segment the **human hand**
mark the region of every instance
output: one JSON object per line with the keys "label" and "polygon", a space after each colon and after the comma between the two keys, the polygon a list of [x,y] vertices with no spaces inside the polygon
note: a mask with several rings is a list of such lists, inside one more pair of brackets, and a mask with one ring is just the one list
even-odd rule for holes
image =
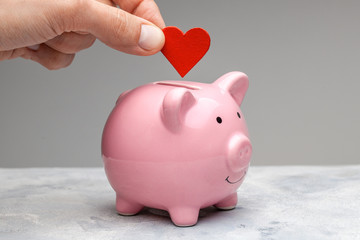
{"label": "human hand", "polygon": [[126,53],[145,56],[157,53],[164,45],[165,39],[161,30],[165,25],[156,3],[152,0],[59,0],[55,1],[37,0],[0,0],[0,61],[20,57],[38,62],[49,69],[58,69],[70,65],[76,53],[91,46],[97,38],[110,47]]}

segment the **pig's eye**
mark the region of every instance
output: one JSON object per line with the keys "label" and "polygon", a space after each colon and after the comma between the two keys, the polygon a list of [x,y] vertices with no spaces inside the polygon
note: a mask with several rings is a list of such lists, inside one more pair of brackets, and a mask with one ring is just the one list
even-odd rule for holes
{"label": "pig's eye", "polygon": [[237,115],[240,119],[241,117],[241,116],[239,112],[237,112]]}
{"label": "pig's eye", "polygon": [[222,118],[221,117],[217,117],[216,120],[220,125],[222,122]]}

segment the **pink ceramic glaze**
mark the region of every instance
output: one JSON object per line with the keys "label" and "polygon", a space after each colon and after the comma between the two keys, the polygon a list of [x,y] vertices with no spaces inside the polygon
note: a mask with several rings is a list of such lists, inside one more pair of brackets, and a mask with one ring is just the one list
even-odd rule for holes
{"label": "pink ceramic glaze", "polygon": [[236,191],[243,181],[248,168],[252,151],[252,147],[248,137],[248,132],[244,118],[239,108],[248,87],[248,77],[242,72],[231,72],[224,75],[211,84],[180,81],[164,81],[147,84],[121,94],[105,125],[102,140],[102,153],[106,173],[110,183],[116,193],[116,210],[123,215],[133,215],[139,212],[144,206],[167,210],[174,224],[181,226],[190,226],[196,224],[200,209],[213,205],[220,209],[233,209],[237,203],[237,195]]}

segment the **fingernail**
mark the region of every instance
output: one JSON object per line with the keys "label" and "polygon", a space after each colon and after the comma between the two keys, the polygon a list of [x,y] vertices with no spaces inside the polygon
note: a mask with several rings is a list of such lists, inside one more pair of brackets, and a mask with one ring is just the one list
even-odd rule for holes
{"label": "fingernail", "polygon": [[40,45],[38,44],[34,45],[28,46],[26,47],[35,51],[39,49]]}
{"label": "fingernail", "polygon": [[160,28],[150,25],[143,24],[142,26],[141,24],[141,32],[140,37],[138,43],[139,46],[144,49],[149,51],[155,49],[160,48],[164,40],[164,36],[162,31]]}

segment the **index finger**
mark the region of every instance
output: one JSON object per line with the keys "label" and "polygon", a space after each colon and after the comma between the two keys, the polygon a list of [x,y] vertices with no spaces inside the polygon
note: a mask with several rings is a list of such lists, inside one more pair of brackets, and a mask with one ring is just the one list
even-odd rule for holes
{"label": "index finger", "polygon": [[154,0],[113,0],[114,3],[118,5],[121,9],[125,11],[147,20],[153,23],[162,29],[163,28],[165,27],[165,24],[158,7]]}

